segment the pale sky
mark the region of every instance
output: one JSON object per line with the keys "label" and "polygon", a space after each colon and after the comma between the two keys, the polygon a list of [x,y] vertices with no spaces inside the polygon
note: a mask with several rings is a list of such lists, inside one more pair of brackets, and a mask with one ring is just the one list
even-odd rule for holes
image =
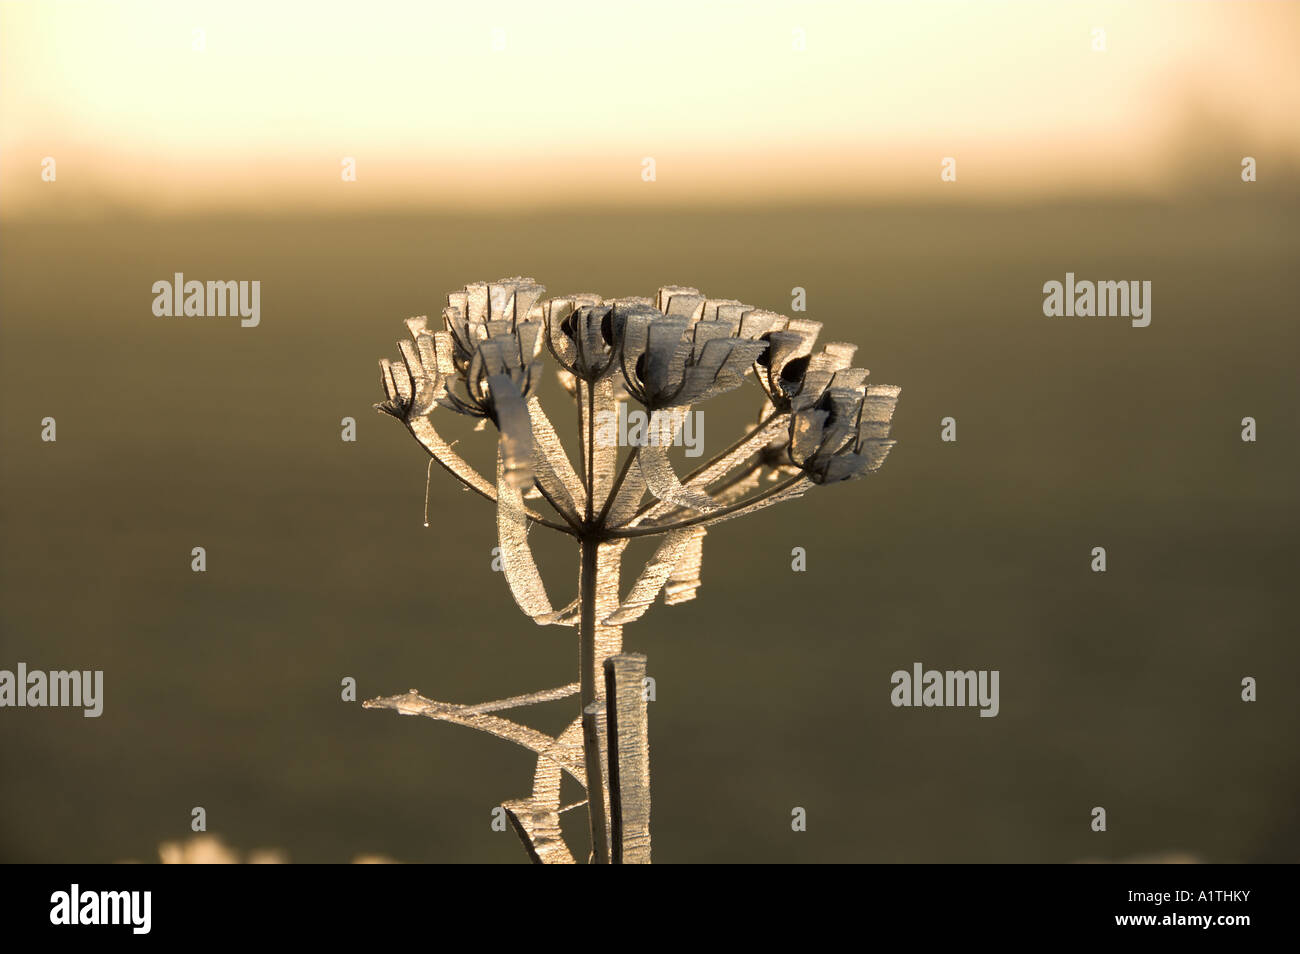
{"label": "pale sky", "polygon": [[[1017,191],[1158,187],[1160,158],[1191,104],[1232,121],[1249,150],[1297,149],[1300,98],[1300,4],[1280,2],[1053,2],[837,2],[833,0],[690,0],[300,3],[53,0],[9,3],[0,4],[0,196],[8,210],[42,200],[41,159],[57,159],[57,186],[163,207],[272,197],[278,202],[326,203],[343,186],[361,203],[478,201],[492,195],[627,197],[641,187],[642,158],[655,157],[658,188],[676,195],[887,195],[936,188],[941,157],[955,156],[962,189]],[[339,167],[344,156],[357,159],[357,183],[341,184]],[[1105,30],[1105,53],[1092,49],[1097,28]]]}

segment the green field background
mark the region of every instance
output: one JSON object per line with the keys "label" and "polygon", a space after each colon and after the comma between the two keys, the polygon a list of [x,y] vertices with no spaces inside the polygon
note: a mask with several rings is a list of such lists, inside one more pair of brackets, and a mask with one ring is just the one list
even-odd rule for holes
{"label": "green field background", "polygon": [[[417,688],[433,698],[471,703],[575,680],[576,632],[529,623],[490,564],[494,510],[435,469],[424,528],[425,456],[395,421],[378,415],[377,358],[392,355],[407,315],[439,313],[446,292],[471,281],[529,274],[555,294],[647,295],[673,282],[786,313],[798,285],[829,340],[852,340],[875,382],[901,385],[893,452],[882,472],[719,527],[707,537],[700,598],[678,607],[657,606],[625,632],[629,649],[646,653],[658,693],[650,711],[656,861],[1060,862],[1183,853],[1210,862],[1300,859],[1300,786],[1296,569],[1300,560],[1297,207],[1263,193],[1211,202],[573,210],[516,214],[140,218],[121,213],[78,223],[7,223],[0,236],[0,668],[104,669],[104,714],[20,708],[0,712],[0,861],[154,861],[160,842],[189,836],[190,808],[204,806],[210,830],[238,849],[281,848],[293,861],[345,861],[366,852],[406,861],[523,862],[516,836],[491,830],[491,807],[528,792],[533,760],[510,744],[456,727],[341,702],[340,679],[354,676],[362,699]],[[1001,713],[891,707],[890,674],[912,666],[1001,671]],[[1152,281],[1152,323],[1042,316],[1042,284],[1070,270],[1079,278]],[[151,284],[179,271],[196,280],[261,280],[261,324],[153,316]],[[573,598],[577,553],[534,532],[553,601]],[[704,419],[709,448],[727,444],[758,401],[755,387]],[[551,731],[572,717],[568,701],[529,716]],[[450,432],[482,450],[492,439],[453,423]],[[1259,702],[1240,701],[1242,677],[1258,678]],[[208,572],[190,572],[191,547],[206,547]],[[1107,548],[1108,572],[1089,571],[1092,547]],[[341,417],[358,419],[357,442],[340,441]],[[1258,419],[1258,442],[1240,441],[1242,417]],[[1108,832],[1090,831],[1092,807],[1107,808]],[[957,419],[957,443],[939,441],[943,417]],[[57,418],[57,443],[39,440],[44,416]],[[807,549],[807,573],[791,572],[792,547]],[[792,807],[807,809],[807,832],[790,831]]]}

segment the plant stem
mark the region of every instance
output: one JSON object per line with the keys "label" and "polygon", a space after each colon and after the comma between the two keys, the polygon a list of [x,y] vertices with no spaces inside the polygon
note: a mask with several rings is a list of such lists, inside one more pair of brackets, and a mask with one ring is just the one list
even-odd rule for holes
{"label": "plant stem", "polygon": [[[580,575],[579,582],[581,609],[579,629],[580,645],[580,704],[583,709],[595,702],[598,694],[597,678],[604,678],[597,659],[596,630],[597,579],[599,542],[595,537],[582,537],[580,541]],[[597,733],[584,732],[585,760],[588,772],[588,813],[593,847],[604,844],[606,828],[604,796],[599,777],[605,760]],[[593,771],[598,774],[594,781],[591,775]]]}
{"label": "plant stem", "polygon": [[586,430],[585,438],[587,451],[585,472],[586,484],[586,523],[591,524],[594,513],[594,487],[595,473],[594,440],[595,386],[594,382],[586,382],[587,403]]}
{"label": "plant stem", "polygon": [[580,665],[580,699],[583,707],[595,701],[597,692],[597,667],[595,639],[596,621],[596,584],[599,542],[596,538],[584,537],[580,539],[580,622],[579,629],[581,654]]}

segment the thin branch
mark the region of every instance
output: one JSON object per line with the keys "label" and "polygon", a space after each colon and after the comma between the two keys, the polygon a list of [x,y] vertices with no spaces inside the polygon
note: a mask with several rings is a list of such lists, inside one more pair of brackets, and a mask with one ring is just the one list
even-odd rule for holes
{"label": "thin branch", "polygon": [[605,520],[635,461],[637,454],[637,449],[633,449],[625,459],[606,499],[596,523],[603,526]]}
{"label": "thin branch", "polygon": [[755,460],[751,465],[731,475],[727,480],[716,486],[712,484],[707,485],[713,489],[711,495],[715,497],[750,478],[754,474],[762,470],[763,464],[761,458]]}
{"label": "thin branch", "polygon": [[[682,485],[689,488],[694,484],[698,487],[701,476],[726,463],[728,459],[747,445],[760,437],[782,416],[784,412],[774,411],[739,440],[704,464],[694,470],[681,481]],[[662,512],[666,509],[664,500],[654,499],[641,506],[627,524],[630,527],[639,523],[655,510]],[[727,471],[744,462],[743,458],[719,472],[714,480],[724,475]]]}
{"label": "thin branch", "polygon": [[[661,504],[661,511],[671,511],[675,508],[689,509],[702,514],[716,513],[720,505],[698,487],[688,487],[680,481],[663,447],[650,444],[638,448],[638,460],[649,491]],[[648,513],[653,514],[657,511],[652,508]],[[635,519],[631,523],[640,522]]]}
{"label": "thin branch", "polygon": [[551,496],[543,485],[539,482],[534,485],[543,497],[567,523],[569,527],[542,522],[548,526],[554,526],[567,533],[576,536],[582,532],[582,526],[568,513],[567,509],[559,505]]}
{"label": "thin branch", "polygon": [[533,466],[536,482],[547,498],[561,514],[581,521],[580,511],[586,509],[581,500],[585,492],[582,482],[575,472],[552,424],[538,398],[534,396],[527,401],[534,435],[534,457]]}
{"label": "thin branch", "polygon": [[467,487],[492,502],[496,502],[496,488],[485,479],[482,475],[451,449],[451,445],[447,444],[423,416],[402,421],[408,431],[426,451],[430,457]]}
{"label": "thin branch", "polygon": [[789,489],[802,480],[808,479],[800,472],[773,486],[760,494],[697,517],[669,524],[609,529],[605,531],[607,536],[617,538],[644,536],[661,534],[703,524],[707,524],[746,512],[751,508],[759,509],[773,497]]}
{"label": "thin branch", "polygon": [[[424,418],[403,421],[408,431],[426,451],[429,456],[466,487],[493,503],[497,503],[497,494],[495,488],[445,442]],[[525,514],[528,520],[569,535],[574,535],[575,531],[568,526],[549,520],[530,508],[525,508]]]}
{"label": "thin branch", "polygon": [[578,683],[572,683],[564,686],[477,704],[468,706],[461,706],[458,711],[463,715],[472,715],[523,707],[570,697],[579,693],[580,687]]}
{"label": "thin branch", "polygon": [[687,484],[708,470],[722,461],[728,456],[738,450],[748,442],[761,434],[785,412],[775,410],[771,414],[758,423],[755,427],[727,448],[687,475],[682,482]]}
{"label": "thin branch", "polygon": [[363,704],[363,708],[382,708],[391,709],[405,715],[423,715],[430,718],[478,729],[515,743],[556,764],[585,788],[587,783],[585,768],[580,758],[574,758],[573,747],[530,727],[490,714],[468,714],[463,711],[466,707],[434,701],[422,696],[414,689],[404,694],[367,700]]}

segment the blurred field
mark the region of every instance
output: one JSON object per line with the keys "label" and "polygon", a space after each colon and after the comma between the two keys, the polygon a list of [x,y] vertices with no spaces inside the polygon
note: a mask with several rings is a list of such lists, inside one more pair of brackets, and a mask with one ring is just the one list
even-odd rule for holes
{"label": "blurred field", "polygon": [[[493,510],[435,471],[430,505],[447,529],[422,527],[425,458],[397,424],[374,413],[377,358],[391,354],[408,314],[438,314],[445,292],[473,280],[531,274],[555,293],[643,294],[673,282],[788,313],[792,286],[803,286],[827,340],[853,340],[874,381],[902,385],[894,452],[881,474],[722,526],[707,537],[701,598],[678,608],[657,607],[626,632],[659,684],[651,711],[655,854],[658,861],[1064,861],[1186,851],[1210,862],[1300,859],[1296,612],[1299,209],[1256,193],[1216,204],[644,210],[472,218],[431,215],[300,219],[130,219],[62,225],[7,224],[0,238],[0,667],[105,669],[105,715],[48,709],[0,711],[0,861],[104,861],[152,857],[156,844],[188,836],[191,806],[205,806],[209,828],[238,850],[277,847],[295,861],[343,861],[364,853],[412,861],[523,861],[515,836],[490,831],[490,808],[526,791],[533,763],[522,750],[470,731],[339,702],[339,679],[354,675],[362,698],[417,687],[434,698],[470,702],[561,684],[576,677],[574,631],[529,624],[489,566]],[[912,665],[1001,670],[1001,715],[889,706],[890,673]],[[1082,278],[1152,280],[1153,322],[1144,330],[1117,319],[1044,319],[1041,286],[1069,270]],[[151,285],[178,270],[191,279],[260,279],[262,323],[153,317]],[[547,544],[544,571],[556,601],[571,596],[577,555]],[[1239,701],[1242,676],[1258,677],[1260,702]],[[1090,573],[1089,550],[1106,546],[1110,572]],[[1259,420],[1258,444],[1238,440],[1244,415]],[[1089,811],[1106,806],[1110,831],[1089,832]],[[342,416],[358,418],[358,443],[339,441]],[[735,432],[710,421],[704,434],[715,449]],[[190,548],[207,547],[208,573],[190,572]],[[939,420],[957,418],[958,443],[939,442]],[[808,549],[808,573],[790,572],[791,547]],[[789,831],[791,807],[808,809],[808,832]],[[58,418],[58,443],[38,439],[45,415]],[[541,715],[543,729],[566,722],[567,703]]]}

